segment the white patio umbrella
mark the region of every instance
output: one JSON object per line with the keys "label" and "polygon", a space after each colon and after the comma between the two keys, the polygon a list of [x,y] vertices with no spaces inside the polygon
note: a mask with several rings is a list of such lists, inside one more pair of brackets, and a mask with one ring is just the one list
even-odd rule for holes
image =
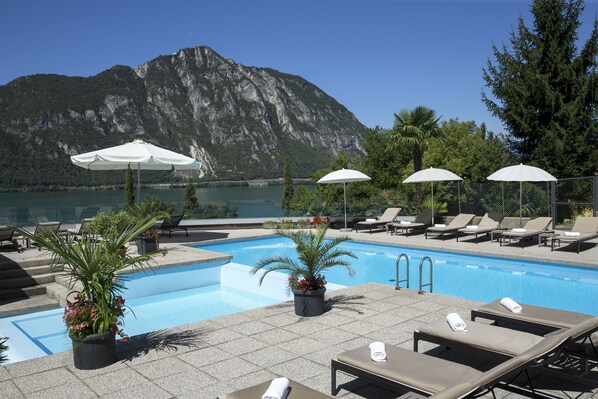
{"label": "white patio umbrella", "polygon": [[537,167],[520,164],[512,166],[505,167],[493,173],[487,177],[488,180],[499,181],[506,181],[510,182],[517,181],[520,183],[520,226],[522,223],[522,182],[527,181],[557,181],[557,179],[549,173],[542,169]]}
{"label": "white patio umbrella", "polygon": [[140,201],[140,170],[183,170],[200,169],[200,163],[194,159],[153,145],[138,139],[132,142],[117,146],[73,156],[71,158],[72,163],[77,166],[92,170],[119,170],[126,169],[130,166],[137,169],[137,200]]}
{"label": "white patio umbrella", "polygon": [[459,181],[464,180],[454,173],[445,169],[437,168],[431,168],[421,170],[412,174],[408,178],[403,181],[403,183],[418,183],[431,182],[432,210],[432,223],[434,223],[434,182],[449,181]]}
{"label": "white patio umbrella", "polygon": [[371,178],[361,172],[355,170],[342,168],[343,169],[332,172],[326,175],[319,180],[318,179],[318,183],[325,184],[339,183],[343,183],[344,195],[344,215],[345,227],[340,231],[348,231],[347,226],[347,212],[346,189],[346,185],[347,183],[371,180]]}

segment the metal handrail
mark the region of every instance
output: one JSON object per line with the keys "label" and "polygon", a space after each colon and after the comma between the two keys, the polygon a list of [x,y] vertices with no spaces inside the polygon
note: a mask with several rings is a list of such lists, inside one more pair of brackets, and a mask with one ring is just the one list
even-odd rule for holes
{"label": "metal handrail", "polygon": [[[428,256],[426,256],[421,259],[419,266],[419,289],[418,294],[424,294],[423,287],[428,286],[430,287],[430,293],[433,292],[433,264],[432,259]],[[422,282],[422,270],[423,264],[425,260],[429,260],[430,280],[429,284],[423,285]]]}
{"label": "metal handrail", "polygon": [[[399,284],[403,282],[406,282],[406,287],[408,290],[409,286],[409,259],[407,255],[408,254],[403,253],[398,256],[398,257],[396,261],[396,283],[395,290],[400,290]],[[406,260],[406,279],[402,280],[399,280],[399,265],[400,261],[404,256]]]}

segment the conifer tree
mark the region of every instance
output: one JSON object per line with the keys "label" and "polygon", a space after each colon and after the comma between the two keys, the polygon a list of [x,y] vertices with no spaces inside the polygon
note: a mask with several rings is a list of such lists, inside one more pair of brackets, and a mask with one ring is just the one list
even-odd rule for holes
{"label": "conifer tree", "polygon": [[184,197],[183,212],[185,212],[190,209],[197,208],[199,207],[199,203],[196,194],[196,190],[195,186],[191,183],[187,183],[186,189]]}
{"label": "conifer tree", "polygon": [[533,26],[528,28],[520,16],[516,32],[511,33],[510,46],[492,47],[495,62],[488,60],[483,76],[492,96],[483,91],[482,98],[489,110],[503,122],[510,134],[510,149],[525,162],[532,162],[559,177],[592,175],[596,172],[598,163],[598,122],[597,115],[598,93],[598,19],[594,20],[593,31],[578,52],[577,45],[580,16],[584,8],[582,0],[534,0],[531,6]]}
{"label": "conifer tree", "polygon": [[126,171],[125,178],[125,208],[129,208],[135,204],[135,198],[133,182],[133,174],[131,169],[129,165]]}
{"label": "conifer tree", "polygon": [[288,159],[285,159],[284,168],[283,196],[282,199],[282,208],[286,216],[289,213],[294,194],[293,182],[292,180],[289,162]]}

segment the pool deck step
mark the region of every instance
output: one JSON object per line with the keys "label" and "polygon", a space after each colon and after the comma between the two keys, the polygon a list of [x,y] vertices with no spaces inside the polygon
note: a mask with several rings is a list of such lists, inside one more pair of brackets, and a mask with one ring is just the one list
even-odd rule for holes
{"label": "pool deck step", "polygon": [[12,278],[0,279],[0,289],[22,288],[35,286],[48,283],[55,281],[55,277],[53,273],[46,273],[32,276],[20,277]]}
{"label": "pool deck step", "polygon": [[51,309],[60,307],[59,302],[44,295],[35,295],[37,296],[14,299],[0,299],[0,317],[6,317],[28,312]]}
{"label": "pool deck step", "polygon": [[46,295],[46,287],[43,285],[37,285],[35,286],[31,286],[19,288],[4,288],[0,289],[0,300],[8,300],[20,298],[25,298],[34,296],[39,295]]}
{"label": "pool deck step", "polygon": [[43,274],[47,274],[52,273],[52,267],[49,265],[44,265],[40,266],[34,266],[26,268],[14,268],[3,270],[0,269],[0,281],[7,279],[32,276]]}

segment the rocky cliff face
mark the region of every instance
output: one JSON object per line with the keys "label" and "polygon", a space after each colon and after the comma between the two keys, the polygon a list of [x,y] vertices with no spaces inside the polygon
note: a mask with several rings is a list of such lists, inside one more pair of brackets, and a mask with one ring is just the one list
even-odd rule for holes
{"label": "rocky cliff face", "polygon": [[[220,179],[246,179],[281,176],[285,156],[290,160],[295,176],[305,176],[326,165],[339,153],[358,154],[364,128],[348,110],[314,85],[300,77],[265,68],[247,67],[226,59],[207,47],[199,46],[156,58],[133,69],[123,66],[116,66],[95,76],[87,78],[46,75],[25,76],[0,87],[0,157],[2,164],[19,166],[25,173],[19,176],[3,175],[3,186],[17,186],[31,184],[94,184],[113,179],[109,173],[94,176],[69,164],[68,156],[120,144],[138,138],[198,159],[203,164],[201,176]],[[152,180],[167,180],[156,174]]]}

